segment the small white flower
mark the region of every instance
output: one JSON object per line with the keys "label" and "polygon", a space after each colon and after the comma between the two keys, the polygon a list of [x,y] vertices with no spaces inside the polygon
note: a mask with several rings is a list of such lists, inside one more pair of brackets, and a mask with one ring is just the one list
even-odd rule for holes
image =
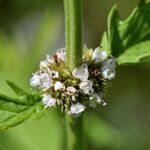
{"label": "small white flower", "polygon": [[47,62],[52,64],[55,63],[54,57],[49,56],[51,55],[46,55],[46,58]]}
{"label": "small white flower", "polygon": [[96,63],[104,61],[107,57],[107,52],[103,50],[104,51],[100,50],[99,46],[98,48],[96,48],[93,52],[92,56],[92,60],[95,60],[95,62],[98,62]]}
{"label": "small white flower", "polygon": [[76,103],[71,105],[70,110],[68,113],[73,116],[76,117],[80,116],[80,114],[84,111],[86,107],[84,105],[79,102]]}
{"label": "small white flower", "polygon": [[64,89],[65,88],[64,84],[59,81],[56,81],[54,85],[54,89],[55,91]]}
{"label": "small white flower", "polygon": [[108,59],[106,62],[105,61],[103,65],[108,67],[109,69],[110,67],[110,70],[114,71],[116,67],[116,60],[113,58]]}
{"label": "small white flower", "polygon": [[109,70],[111,69],[107,67],[103,67],[102,70],[102,75],[104,79],[108,79],[111,80],[115,78],[115,71]]}
{"label": "small white flower", "polygon": [[30,85],[34,87],[38,86],[44,91],[50,88],[53,84],[53,80],[49,77],[48,73],[44,72],[40,71],[42,72],[37,72],[33,74],[32,78],[30,80]]}
{"label": "small white flower", "polygon": [[55,106],[56,102],[56,99],[51,97],[51,95],[45,95],[47,94],[43,95],[42,102],[44,104],[45,108],[52,107],[50,106]]}
{"label": "small white flower", "polygon": [[114,58],[111,58],[109,59],[103,63],[103,65],[101,69],[102,73],[102,76],[106,79],[112,80],[111,79],[115,78],[115,74],[116,62]]}
{"label": "small white flower", "polygon": [[46,61],[41,61],[40,64],[40,69],[47,69],[48,68],[48,64],[50,64],[45,60]]}
{"label": "small white flower", "polygon": [[53,81],[50,77],[48,73],[44,72],[43,74],[43,71],[40,75],[40,82],[41,82],[40,86],[42,89],[44,91],[52,87],[53,85]]}
{"label": "small white flower", "polygon": [[40,84],[40,77],[38,73],[33,73],[33,75],[31,79],[30,80],[30,85],[34,87],[41,85]]}
{"label": "small white flower", "polygon": [[79,87],[83,92],[85,94],[89,95],[93,93],[94,91],[95,90],[91,87],[93,86],[91,81],[89,80],[85,81],[82,81],[79,86]]}
{"label": "small white flower", "polygon": [[89,74],[88,67],[85,63],[83,64],[79,67],[77,67],[72,71],[72,75],[76,78],[78,78],[82,81],[84,81],[88,80]]}
{"label": "small white flower", "polygon": [[49,70],[50,77],[53,78],[59,78],[59,73],[57,71],[53,71]]}
{"label": "small white flower", "polygon": [[77,91],[74,87],[70,86],[69,85],[66,89],[67,93],[66,91],[66,94],[72,96],[70,95],[74,95]]}
{"label": "small white flower", "polygon": [[59,50],[58,51],[56,54],[58,59],[60,59],[65,62],[65,60],[66,52],[64,48],[62,48]]}

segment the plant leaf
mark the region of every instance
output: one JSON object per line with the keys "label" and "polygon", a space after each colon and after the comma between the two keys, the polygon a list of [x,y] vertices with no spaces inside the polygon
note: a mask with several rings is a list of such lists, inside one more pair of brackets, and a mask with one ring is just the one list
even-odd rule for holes
{"label": "plant leaf", "polygon": [[[150,3],[146,3],[146,1],[145,0],[141,0],[139,4],[133,11],[126,20],[122,21],[119,18],[118,12],[117,10],[117,6],[115,5],[110,12],[109,17],[108,15],[107,34],[102,39],[102,45],[105,45],[105,47],[108,48],[112,55],[117,58],[117,56],[120,60],[121,55],[127,54],[124,52],[137,44],[138,44],[142,42],[147,41],[150,39]],[[149,56],[149,53],[147,52],[148,47],[145,46],[142,54],[142,51],[140,51],[138,57],[141,58],[144,56],[144,57]],[[118,60],[118,62],[119,64],[126,63],[135,63],[139,62],[140,59],[137,61],[134,60],[138,58],[131,57],[130,58],[129,62],[128,62],[127,58],[126,61],[127,62]],[[133,52],[137,53],[139,53],[134,50]],[[146,52],[144,55],[143,53],[146,51]],[[134,59],[133,61],[130,59]],[[107,41],[106,39],[107,36]],[[105,44],[104,43],[105,40]]]}
{"label": "plant leaf", "polygon": [[20,112],[21,113],[15,113],[15,114],[4,121],[2,122],[0,122],[0,131],[2,131],[11,128],[9,127],[13,127],[21,123],[30,117],[35,111],[35,107],[31,107],[31,108],[25,110]]}
{"label": "plant leaf", "polygon": [[120,55],[117,60],[118,60],[118,64],[131,63],[135,63],[139,62],[142,58],[149,56],[150,56],[150,40],[142,42],[138,44],[135,44],[137,45],[131,47],[124,52],[124,54]]}
{"label": "plant leaf", "polygon": [[16,94],[18,96],[22,96],[28,93],[26,93],[26,92],[17,86],[12,82],[7,80],[6,82],[12,89]]}
{"label": "plant leaf", "polygon": [[12,102],[16,104],[25,105],[29,104],[27,103],[29,102],[23,101],[19,98],[14,98],[1,94],[0,95],[0,100],[7,101],[8,102]]}
{"label": "plant leaf", "polygon": [[40,118],[44,113],[45,110],[43,106],[40,101],[41,101],[41,96],[37,93],[36,92],[29,94],[17,86],[12,82],[11,81],[7,81],[8,85],[13,89],[18,96],[17,98],[12,98],[8,96],[1,94],[0,95],[0,131],[8,129],[19,124],[28,119],[31,115],[35,114],[36,116],[36,118]]}
{"label": "plant leaf", "polygon": [[102,39],[100,47],[101,47],[109,54],[111,54],[110,48],[109,48],[107,43],[108,43],[107,37],[107,33],[105,31],[102,36]]}
{"label": "plant leaf", "polygon": [[28,108],[28,106],[27,106],[16,104],[12,102],[8,102],[1,100],[0,101],[0,110],[5,110],[6,111],[13,112],[17,113],[22,111]]}

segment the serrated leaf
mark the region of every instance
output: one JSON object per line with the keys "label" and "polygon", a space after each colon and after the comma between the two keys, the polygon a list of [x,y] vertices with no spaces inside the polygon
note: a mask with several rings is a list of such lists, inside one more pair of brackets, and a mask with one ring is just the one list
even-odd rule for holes
{"label": "serrated leaf", "polygon": [[9,128],[17,125],[21,123],[27,119],[32,115],[35,114],[36,116],[36,118],[40,118],[43,114],[45,110],[43,106],[40,101],[41,101],[41,98],[38,93],[33,92],[35,93],[28,94],[28,93],[24,91],[13,83],[9,81],[10,82],[7,82],[9,85],[15,92],[18,96],[17,98],[12,98],[8,96],[1,94],[0,95],[0,114],[1,112],[0,119],[0,131],[5,130]]}
{"label": "serrated leaf", "polygon": [[121,39],[119,36],[118,23],[119,25],[119,18],[117,10],[117,5],[115,5],[111,10],[111,11],[108,17],[108,23],[107,27],[108,25],[107,29],[108,33],[107,31],[108,41],[108,47],[111,52],[114,55],[112,56],[116,56],[118,54],[114,54],[114,50],[118,49],[116,50],[118,50],[117,53],[123,49],[123,47]]}
{"label": "serrated leaf", "polygon": [[[118,57],[120,57],[125,54],[124,52],[130,48],[141,42],[146,41],[150,39],[150,3],[146,3],[145,0],[141,0],[139,4],[133,11],[126,20],[122,21],[119,18],[118,12],[117,10],[117,6],[115,5],[112,9],[110,13],[108,18],[107,31],[107,41],[105,36],[105,40],[102,39],[103,44],[106,47],[110,50],[112,55],[117,58]],[[103,40],[104,41],[105,41],[108,42],[104,44]],[[126,62],[126,63],[130,63],[131,62],[131,57],[130,60],[130,62]],[[132,61],[133,62],[137,63],[137,61]],[[119,64],[122,64],[123,62],[122,63],[120,62]],[[141,52],[139,53],[143,55]],[[144,57],[146,53],[145,52]]]}
{"label": "serrated leaf", "polygon": [[142,42],[138,44],[135,44],[137,45],[131,47],[124,52],[124,54],[119,56],[117,60],[118,62],[118,64],[132,63],[136,63],[140,61],[141,59],[145,57],[150,56],[150,41],[145,41],[143,42]]}

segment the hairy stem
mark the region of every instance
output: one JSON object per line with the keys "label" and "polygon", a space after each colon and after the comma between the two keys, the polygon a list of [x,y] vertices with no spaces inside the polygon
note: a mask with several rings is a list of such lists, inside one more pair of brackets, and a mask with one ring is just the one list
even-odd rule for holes
{"label": "hairy stem", "polygon": [[81,115],[79,118],[75,118],[75,119],[71,117],[68,115],[64,116],[67,118],[65,118],[66,134],[66,139],[67,137],[66,145],[66,149],[69,150],[83,150],[85,149],[84,146],[83,129],[83,119]]}
{"label": "hairy stem", "polygon": [[[82,63],[82,45],[83,47],[82,40],[82,0],[64,0],[65,20],[65,32],[66,52],[66,61],[71,70]],[[84,146],[83,137],[83,119],[81,115],[79,118],[74,119],[68,115],[66,115],[65,118],[65,129],[66,145],[66,149],[69,150],[83,150]]]}
{"label": "hairy stem", "polygon": [[65,19],[65,34],[66,50],[67,54],[66,61],[70,68],[71,69],[72,69],[77,66],[81,64],[82,58],[82,0],[64,0]]}

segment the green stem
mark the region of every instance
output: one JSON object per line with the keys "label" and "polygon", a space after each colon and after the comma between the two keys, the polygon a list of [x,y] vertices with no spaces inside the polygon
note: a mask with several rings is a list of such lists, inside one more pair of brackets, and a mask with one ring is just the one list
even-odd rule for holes
{"label": "green stem", "polygon": [[83,128],[83,120],[82,116],[81,116],[77,118],[75,118],[75,119],[70,116],[66,114],[65,118],[66,134],[66,140],[67,138],[66,144],[66,148],[64,149],[71,150],[83,150],[85,149],[84,146]]}
{"label": "green stem", "polygon": [[82,25],[82,0],[64,0],[65,19],[65,31],[66,53],[66,61],[70,68],[71,69],[72,69],[81,64],[82,60]]}
{"label": "green stem", "polygon": [[[64,0],[65,20],[65,31],[66,53],[66,61],[71,70],[82,63],[82,45],[83,47],[82,40],[82,0]],[[67,143],[66,148],[68,150],[82,150],[84,149],[83,134],[83,119],[81,115],[79,118],[74,119],[68,115],[66,115],[65,118],[65,129],[66,145]]]}

